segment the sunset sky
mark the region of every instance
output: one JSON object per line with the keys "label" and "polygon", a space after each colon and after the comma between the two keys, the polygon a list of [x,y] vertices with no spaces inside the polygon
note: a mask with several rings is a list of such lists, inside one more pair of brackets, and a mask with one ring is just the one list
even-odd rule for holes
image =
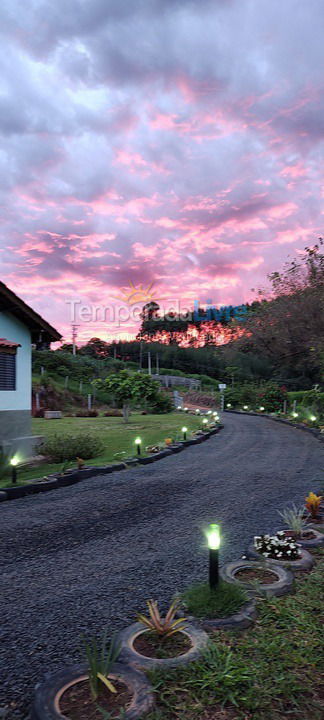
{"label": "sunset sky", "polygon": [[[152,294],[166,305],[179,299],[186,307],[196,300],[220,305],[241,303],[255,297],[251,289],[266,285],[266,276],[322,234],[320,177],[323,166],[323,0],[32,0],[2,0],[0,12],[1,52],[0,107],[1,218],[0,278],[69,339],[71,301],[91,307],[121,302],[130,284],[153,285]],[[132,318],[121,324],[77,319],[81,341],[98,334],[105,339],[136,331]]]}

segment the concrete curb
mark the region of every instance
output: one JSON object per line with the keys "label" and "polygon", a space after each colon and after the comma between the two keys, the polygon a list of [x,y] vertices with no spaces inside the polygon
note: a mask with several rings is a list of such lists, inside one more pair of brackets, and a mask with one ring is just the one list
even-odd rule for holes
{"label": "concrete curb", "polygon": [[271,414],[263,413],[262,414],[251,411],[246,411],[232,410],[224,409],[223,413],[229,413],[241,415],[252,416],[267,418],[276,422],[282,423],[303,431],[305,431],[311,434],[321,442],[324,442],[324,435],[316,428],[310,428],[301,424],[302,423],[296,423],[286,419],[272,416]]}
{"label": "concrete curb", "polygon": [[122,462],[105,466],[96,466],[86,467],[80,470],[68,470],[62,475],[56,474],[48,475],[48,480],[36,479],[29,484],[20,486],[0,489],[0,503],[9,500],[18,499],[30,495],[76,484],[82,480],[123,470],[136,465],[144,465],[156,462],[166,457],[184,450],[188,446],[194,445],[198,444],[219,432],[224,426],[220,425],[205,434],[194,439],[180,442],[159,452],[146,457],[131,458]]}

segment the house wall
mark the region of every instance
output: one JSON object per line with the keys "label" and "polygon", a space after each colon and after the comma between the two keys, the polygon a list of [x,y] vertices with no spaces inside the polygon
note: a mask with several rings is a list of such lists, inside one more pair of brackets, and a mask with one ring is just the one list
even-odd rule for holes
{"label": "house wall", "polygon": [[8,312],[0,312],[0,337],[5,338],[14,343],[18,343],[22,346],[17,348],[16,363],[16,391],[0,391],[0,445],[3,440],[30,435],[31,433],[31,394],[32,390],[31,385],[32,381],[31,368],[31,335],[29,330],[23,323]]}

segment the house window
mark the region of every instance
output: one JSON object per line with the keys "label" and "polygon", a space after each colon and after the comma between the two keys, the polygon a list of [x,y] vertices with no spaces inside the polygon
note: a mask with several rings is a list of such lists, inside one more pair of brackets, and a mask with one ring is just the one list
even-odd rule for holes
{"label": "house window", "polygon": [[9,353],[0,351],[0,391],[12,391],[16,390],[16,354]]}

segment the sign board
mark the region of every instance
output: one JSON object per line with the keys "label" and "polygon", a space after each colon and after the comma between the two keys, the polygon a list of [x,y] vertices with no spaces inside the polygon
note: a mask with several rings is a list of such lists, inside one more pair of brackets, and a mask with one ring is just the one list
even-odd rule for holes
{"label": "sign board", "polygon": [[219,390],[222,391],[226,389],[227,385],[224,383],[220,383],[218,386]]}

